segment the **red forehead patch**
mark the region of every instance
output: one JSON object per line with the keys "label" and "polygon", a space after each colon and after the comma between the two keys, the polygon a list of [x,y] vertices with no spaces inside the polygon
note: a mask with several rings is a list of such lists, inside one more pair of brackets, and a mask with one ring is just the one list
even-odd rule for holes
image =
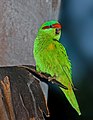
{"label": "red forehead patch", "polygon": [[45,29],[54,28],[60,28],[61,30],[62,26],[58,23],[54,23],[56,24],[53,24],[49,26],[45,26],[41,29]]}
{"label": "red forehead patch", "polygon": [[49,26],[45,26],[41,29],[49,29],[51,27]]}
{"label": "red forehead patch", "polygon": [[60,28],[61,30],[62,26],[58,23],[54,24],[52,24],[52,27],[55,28]]}

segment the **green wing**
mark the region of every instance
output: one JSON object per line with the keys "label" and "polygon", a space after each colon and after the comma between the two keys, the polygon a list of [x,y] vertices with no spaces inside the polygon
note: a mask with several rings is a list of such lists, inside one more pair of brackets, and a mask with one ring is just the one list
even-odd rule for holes
{"label": "green wing", "polygon": [[61,83],[69,89],[67,90],[63,89],[65,88],[60,88],[64,93],[66,97],[72,106],[78,113],[79,115],[81,114],[78,103],[76,99],[75,94],[74,94],[72,86],[73,86],[71,74],[72,74],[71,71],[71,64],[68,58],[65,48],[58,42],[56,42],[55,47],[56,48],[54,52],[54,54],[53,54],[51,59],[52,59],[54,64],[51,65],[55,66],[56,64],[56,69],[51,70],[55,72],[53,73],[56,73],[57,77],[55,78]]}
{"label": "green wing", "polygon": [[71,77],[72,74],[71,69],[71,65],[70,60],[69,60],[65,49],[63,45],[62,47],[62,43],[61,45],[60,43],[56,41],[55,46],[56,48],[54,52],[55,53],[54,56],[55,56],[54,61],[56,65],[56,68],[60,70],[59,71],[57,74],[58,74],[58,77],[63,76],[64,80],[63,81],[61,80],[60,82],[64,82],[64,85],[68,86],[68,84],[69,84],[73,85],[72,80],[72,75]]}

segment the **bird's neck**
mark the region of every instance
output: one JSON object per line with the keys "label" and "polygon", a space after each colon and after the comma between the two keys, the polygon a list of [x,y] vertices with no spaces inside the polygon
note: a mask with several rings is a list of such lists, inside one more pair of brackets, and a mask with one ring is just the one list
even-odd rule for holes
{"label": "bird's neck", "polygon": [[38,53],[40,51],[42,51],[47,48],[48,45],[49,47],[49,44],[53,43],[53,38],[51,38],[51,36],[44,35],[40,34],[42,35],[38,35],[35,40],[35,45],[37,49]]}
{"label": "bird's neck", "polygon": [[51,35],[52,34],[47,34],[41,33],[43,34],[39,34],[37,37],[39,41],[37,41],[41,43],[39,44],[43,44],[47,45],[51,43],[52,41],[53,43],[53,39]]}

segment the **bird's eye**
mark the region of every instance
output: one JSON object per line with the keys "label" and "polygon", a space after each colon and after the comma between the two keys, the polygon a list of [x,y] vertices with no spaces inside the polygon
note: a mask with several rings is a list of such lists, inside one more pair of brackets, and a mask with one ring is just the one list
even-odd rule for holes
{"label": "bird's eye", "polygon": [[50,28],[52,28],[52,25],[50,25]]}

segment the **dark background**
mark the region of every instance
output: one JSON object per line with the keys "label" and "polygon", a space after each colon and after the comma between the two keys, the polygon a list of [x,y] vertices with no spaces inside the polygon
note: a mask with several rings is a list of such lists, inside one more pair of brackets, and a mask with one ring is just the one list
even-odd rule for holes
{"label": "dark background", "polygon": [[[62,32],[62,34],[60,42],[64,45],[66,49],[72,64],[72,71],[73,81],[75,85],[78,89],[78,91],[75,91],[75,92],[78,102],[79,103],[82,115],[80,116],[72,109],[68,102],[65,98],[63,94],[59,91],[59,92],[54,88],[49,87],[51,89],[49,97],[49,103],[51,111],[53,111],[53,113],[51,117],[52,120],[92,120],[93,118],[93,0],[63,0],[63,2],[61,2],[60,14],[59,15],[59,20],[63,27]],[[54,93],[52,92],[53,90],[54,92]],[[56,95],[55,92],[55,90],[56,91]]]}

